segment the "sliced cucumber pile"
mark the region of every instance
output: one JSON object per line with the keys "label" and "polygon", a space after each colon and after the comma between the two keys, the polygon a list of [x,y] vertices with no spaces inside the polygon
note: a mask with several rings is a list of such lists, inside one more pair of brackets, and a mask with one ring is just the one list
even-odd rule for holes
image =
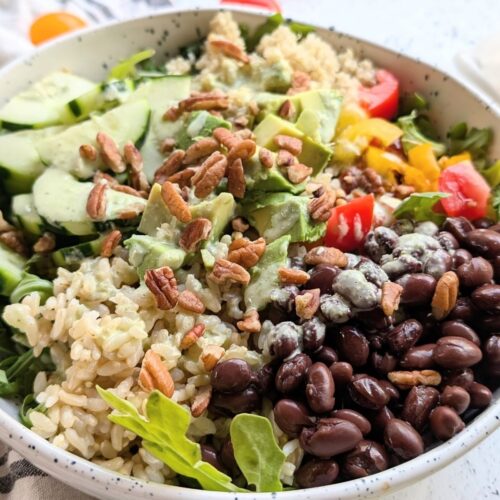
{"label": "sliced cucumber pile", "polygon": [[30,192],[26,194],[21,194],[17,195],[12,198],[12,214],[15,224],[33,236],[41,235],[45,229],[43,221],[35,208],[33,196]]}
{"label": "sliced cucumber pile", "polygon": [[87,242],[83,242],[73,246],[61,248],[52,253],[52,259],[55,265],[72,270],[78,267],[85,258],[99,255],[104,238],[104,235],[98,238]]}
{"label": "sliced cucumber pile", "polygon": [[5,296],[9,296],[14,289],[21,280],[23,276],[23,269],[26,263],[26,259],[0,243],[0,295]]}

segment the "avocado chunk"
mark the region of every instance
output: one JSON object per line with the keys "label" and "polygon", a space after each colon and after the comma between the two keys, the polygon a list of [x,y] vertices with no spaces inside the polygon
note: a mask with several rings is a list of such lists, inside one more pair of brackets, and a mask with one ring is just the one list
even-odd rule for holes
{"label": "avocado chunk", "polygon": [[303,143],[302,151],[298,157],[300,162],[312,168],[314,176],[321,172],[328,162],[332,154],[332,150],[326,146],[314,140],[306,135],[293,124],[272,114],[268,114],[257,126],[254,131],[256,142],[259,146],[265,147],[273,151],[277,151],[277,147],[274,142],[275,135],[287,135],[301,139]]}
{"label": "avocado chunk", "polygon": [[143,280],[145,272],[149,269],[156,269],[164,266],[168,266],[174,270],[178,269],[182,266],[186,254],[182,249],[175,247],[169,242],[162,241],[147,235],[134,235],[128,239],[123,243],[129,252],[129,261],[137,270],[139,276]]}
{"label": "avocado chunk", "polygon": [[260,72],[260,82],[265,90],[271,92],[277,92],[286,93],[292,82],[292,72],[289,64],[284,60],[279,60],[279,61],[263,67]]}
{"label": "avocado chunk", "polygon": [[254,196],[250,196],[243,206],[243,214],[264,238],[268,241],[273,241],[284,235],[289,234],[292,242],[310,242],[318,240],[323,236],[326,229],[326,223],[314,222],[309,215],[308,209],[309,197],[295,196],[289,193],[281,192],[279,193],[258,193]]}
{"label": "avocado chunk", "polygon": [[221,127],[229,129],[231,128],[231,124],[222,118],[213,115],[208,112],[203,110],[190,113],[184,126],[177,136],[177,144],[179,148],[186,149],[194,142],[196,138],[205,137],[210,137],[212,134],[214,129]]}
{"label": "avocado chunk", "polygon": [[269,244],[259,262],[252,268],[251,275],[251,280],[244,292],[244,301],[247,309],[253,307],[259,310],[263,309],[270,301],[271,290],[279,286],[278,271],[280,267],[286,267],[287,263],[288,248],[290,241],[290,235],[285,235]]}
{"label": "avocado chunk", "polygon": [[138,227],[138,231],[149,236],[155,236],[158,228],[164,223],[171,221],[172,216],[170,211],[164,202],[161,193],[161,185],[155,182],[150,192],[147,203],[142,216],[141,221]]}

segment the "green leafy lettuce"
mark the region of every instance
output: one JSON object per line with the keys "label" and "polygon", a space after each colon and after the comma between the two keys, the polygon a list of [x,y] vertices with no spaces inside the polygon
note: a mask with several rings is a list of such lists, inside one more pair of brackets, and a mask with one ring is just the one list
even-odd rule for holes
{"label": "green leafy lettuce", "polygon": [[450,155],[458,154],[465,151],[469,152],[476,167],[482,169],[486,167],[488,163],[488,153],[493,137],[493,133],[492,129],[487,127],[480,129],[473,127],[469,129],[466,123],[462,122],[451,127],[447,135],[449,140],[448,153]]}
{"label": "green leafy lettuce", "polygon": [[427,118],[419,115],[417,110],[415,108],[409,115],[400,117],[397,122],[398,126],[403,130],[403,134],[401,140],[405,153],[407,154],[409,150],[418,145],[425,143],[430,143],[435,154],[438,157],[442,156],[446,151],[446,146],[442,143],[436,141],[431,138],[432,132],[430,128],[430,123]]}
{"label": "green leafy lettuce", "polygon": [[434,211],[433,208],[440,199],[448,197],[450,194],[438,192],[428,192],[426,193],[416,193],[411,195],[400,204],[393,214],[396,218],[405,218],[412,219],[416,221],[432,221],[438,223],[442,222],[445,216]]}

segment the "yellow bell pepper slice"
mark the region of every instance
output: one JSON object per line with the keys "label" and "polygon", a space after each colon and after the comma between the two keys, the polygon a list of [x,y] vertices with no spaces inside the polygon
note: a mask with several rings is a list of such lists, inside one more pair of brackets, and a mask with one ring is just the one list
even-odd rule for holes
{"label": "yellow bell pepper slice", "polygon": [[444,156],[439,159],[438,163],[441,169],[445,169],[451,166],[464,161],[471,161],[471,154],[466,151],[464,152],[450,157]]}
{"label": "yellow bell pepper slice", "polygon": [[342,106],[336,128],[337,134],[341,133],[344,130],[349,126],[353,125],[361,121],[368,119],[369,117],[365,110],[358,105],[353,103]]}
{"label": "yellow bell pepper slice", "polygon": [[349,126],[340,134],[339,139],[355,142],[358,137],[366,137],[370,139],[378,139],[383,147],[387,147],[402,136],[403,132],[399,127],[387,121],[380,118],[371,118],[360,121]]}
{"label": "yellow bell pepper slice", "polygon": [[371,168],[381,175],[386,181],[395,186],[396,182],[395,172],[402,174],[407,166],[405,162],[400,157],[395,154],[388,152],[376,147],[369,146],[365,154],[365,160],[367,167]]}
{"label": "yellow bell pepper slice", "polygon": [[437,188],[437,181],[440,175],[441,170],[434,154],[433,149],[431,144],[425,143],[414,147],[409,150],[408,155],[409,161],[411,166],[414,167],[422,172],[433,188]]}
{"label": "yellow bell pepper slice", "polygon": [[424,173],[420,170],[414,167],[408,165],[404,171],[404,183],[413,186],[417,192],[426,192],[436,190],[432,187],[434,183],[437,187],[437,182],[431,183],[426,177]]}

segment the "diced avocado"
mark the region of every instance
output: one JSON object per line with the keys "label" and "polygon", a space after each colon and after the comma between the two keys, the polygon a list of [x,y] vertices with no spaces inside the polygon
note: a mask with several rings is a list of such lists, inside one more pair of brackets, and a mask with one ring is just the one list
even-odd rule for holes
{"label": "diced avocado", "polygon": [[173,218],[170,211],[164,202],[161,193],[161,184],[155,183],[152,187],[140,223],[138,227],[138,231],[149,236],[155,236],[158,228],[164,223],[168,222]]}
{"label": "diced avocado", "polygon": [[222,118],[213,115],[208,112],[203,110],[190,113],[185,125],[177,136],[177,144],[179,148],[186,149],[193,143],[196,138],[203,137],[208,137],[212,135],[214,129],[221,127],[229,129],[231,128],[231,124]]}
{"label": "diced avocado", "polygon": [[36,236],[41,235],[44,230],[44,225],[43,221],[37,212],[34,205],[33,194],[20,194],[12,197],[12,215],[16,224],[25,231]]}
{"label": "diced avocado", "polygon": [[270,65],[263,66],[260,73],[260,83],[265,90],[271,92],[286,93],[292,82],[292,72],[289,63],[282,59]]}
{"label": "diced avocado", "polygon": [[101,249],[104,238],[103,236],[93,240],[72,246],[61,248],[52,253],[53,262],[59,267],[63,267],[72,270],[77,269],[85,258],[92,257],[100,254]]}
{"label": "diced avocado", "polygon": [[281,107],[286,100],[291,100],[294,105],[294,109],[295,113],[290,116],[290,121],[295,122],[301,109],[297,109],[295,96],[289,96],[282,94],[278,94],[267,92],[263,92],[256,95],[256,102],[259,109],[259,113],[257,117],[259,121],[265,118],[269,113],[278,114]]}
{"label": "diced avocado", "polygon": [[5,296],[9,296],[13,290],[21,280],[23,276],[23,268],[26,263],[26,259],[0,243],[0,295]]}
{"label": "diced avocado", "polygon": [[258,193],[254,196],[250,196],[242,206],[243,214],[267,241],[273,241],[284,235],[289,234],[292,242],[316,241],[322,237],[326,229],[326,224],[315,222],[309,216],[308,208],[309,198],[304,196],[295,196],[289,193],[279,192],[281,193]]}
{"label": "diced avocado", "polygon": [[183,264],[186,254],[182,249],[175,247],[169,242],[162,241],[147,235],[134,235],[123,243],[129,252],[129,261],[136,269],[141,279],[143,279],[145,272],[149,269],[154,269],[165,266],[168,266],[174,270],[179,269]]}
{"label": "diced avocado", "polygon": [[274,142],[275,135],[287,135],[301,139],[303,143],[302,151],[298,157],[299,161],[312,168],[314,175],[318,174],[326,165],[332,155],[332,151],[326,146],[315,141],[306,135],[293,124],[272,114],[268,114],[257,126],[254,130],[257,145],[276,151],[277,147]]}
{"label": "diced avocado", "polygon": [[262,257],[256,265],[251,269],[251,280],[244,292],[244,300],[247,308],[255,308],[259,310],[263,309],[270,301],[270,294],[273,289],[279,286],[278,271],[280,267],[286,267],[287,263],[288,247],[291,240],[289,235],[285,235],[267,245],[266,249]]}

